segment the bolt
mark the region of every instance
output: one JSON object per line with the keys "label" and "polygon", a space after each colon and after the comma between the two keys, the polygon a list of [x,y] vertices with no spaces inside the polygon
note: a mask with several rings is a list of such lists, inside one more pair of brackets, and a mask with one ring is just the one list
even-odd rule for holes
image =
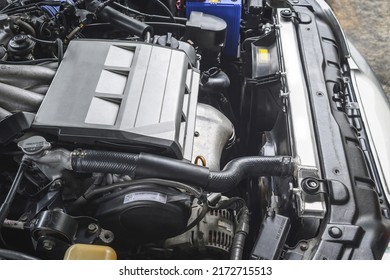
{"label": "bolt", "polygon": [[17,43],[22,43],[26,41],[28,37],[26,35],[20,34],[21,35],[17,35],[14,37],[14,41]]}
{"label": "bolt", "polygon": [[199,137],[200,135],[201,134],[197,131],[195,131],[194,135],[195,137]]}
{"label": "bolt", "polygon": [[114,240],[114,236],[112,232],[108,230],[104,230],[102,229],[99,236],[101,240],[105,243],[110,243]]}
{"label": "bolt", "polygon": [[62,187],[62,183],[61,180],[59,180],[55,181],[50,187],[50,190],[53,191],[60,189]]}
{"label": "bolt", "polygon": [[300,248],[302,251],[306,251],[308,248],[308,244],[306,242],[302,242],[304,243],[301,243]]}
{"label": "bolt", "polygon": [[333,168],[333,173],[336,175],[340,175],[341,174],[341,170],[337,168],[335,168],[334,170]]}
{"label": "bolt", "polygon": [[28,219],[28,217],[25,213],[19,220],[23,222],[27,221]]}
{"label": "bolt", "polygon": [[88,231],[92,233],[93,233],[97,232],[98,228],[98,226],[96,224],[92,223],[88,225]]}
{"label": "bolt", "polygon": [[331,227],[330,227],[328,231],[329,235],[333,238],[339,238],[341,237],[343,233],[341,229],[339,227],[333,226]]}
{"label": "bolt", "polygon": [[292,11],[287,9],[283,10],[281,12],[282,17],[288,18],[292,17]]}
{"label": "bolt", "polygon": [[53,241],[49,240],[44,240],[42,244],[44,249],[48,251],[54,250],[52,249],[55,247],[55,243]]}
{"label": "bolt", "polygon": [[302,187],[304,191],[310,194],[314,194],[315,193],[319,190],[320,186],[319,181],[314,178],[308,178],[303,181],[302,182]]}

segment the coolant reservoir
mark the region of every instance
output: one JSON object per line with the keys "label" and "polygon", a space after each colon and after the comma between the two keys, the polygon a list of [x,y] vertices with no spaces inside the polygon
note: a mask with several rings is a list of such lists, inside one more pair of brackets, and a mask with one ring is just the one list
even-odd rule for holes
{"label": "coolant reservoir", "polygon": [[[187,17],[190,18],[191,12],[195,11],[205,13],[203,14],[213,15],[220,18],[224,20],[227,24],[226,42],[224,50],[225,55],[237,57],[238,53],[239,40],[240,32],[240,26],[242,6],[242,0],[205,0],[201,1],[197,0],[186,0],[186,7]],[[202,24],[200,24],[200,28],[203,28]]]}
{"label": "coolant reservoir", "polygon": [[117,258],[116,252],[111,247],[98,245],[76,244],[70,247],[66,252],[64,258],[64,260],[116,260]]}

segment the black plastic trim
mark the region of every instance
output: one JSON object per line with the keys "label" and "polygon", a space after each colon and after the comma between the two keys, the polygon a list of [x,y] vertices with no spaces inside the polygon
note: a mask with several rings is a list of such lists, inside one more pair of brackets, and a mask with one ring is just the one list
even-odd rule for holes
{"label": "black plastic trim", "polygon": [[[331,196],[328,202],[328,212],[326,222],[322,227],[317,248],[310,257],[316,259],[380,259],[385,251],[390,234],[389,224],[382,216],[375,184],[370,175],[367,164],[354,128],[350,125],[347,115],[339,110],[341,103],[334,99],[335,89],[343,88],[342,63],[338,43],[328,23],[322,20],[326,18],[321,8],[313,2],[312,8],[295,6],[295,10],[298,14],[303,13],[310,16],[313,20],[309,23],[302,23],[296,21],[298,40],[300,44],[301,56],[312,107],[312,113],[317,136],[323,177],[328,183]],[[336,195],[342,193],[342,199]]]}

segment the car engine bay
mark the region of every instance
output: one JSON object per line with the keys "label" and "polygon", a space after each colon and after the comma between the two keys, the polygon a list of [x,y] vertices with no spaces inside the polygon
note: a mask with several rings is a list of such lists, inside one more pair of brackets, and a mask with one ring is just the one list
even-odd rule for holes
{"label": "car engine bay", "polygon": [[0,259],[77,259],[81,258],[158,259],[380,259],[390,238],[388,194],[377,173],[350,76],[348,47],[327,5],[322,1],[249,0],[245,1],[98,0],[8,1],[0,0],[0,225]]}

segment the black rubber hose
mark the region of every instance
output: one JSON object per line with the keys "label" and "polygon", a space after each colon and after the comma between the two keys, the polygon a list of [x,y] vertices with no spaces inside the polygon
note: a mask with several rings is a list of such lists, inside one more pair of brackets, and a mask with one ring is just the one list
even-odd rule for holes
{"label": "black rubber hose", "polygon": [[189,162],[178,160],[156,155],[140,153],[139,160],[136,170],[135,174],[136,178],[158,178],[186,183],[197,186],[202,187],[207,185],[209,176],[209,169],[202,166],[195,165]]}
{"label": "black rubber hose", "polygon": [[226,165],[222,171],[210,171],[208,183],[205,189],[209,191],[218,193],[226,192],[239,184],[241,180],[248,178],[266,176],[272,176],[285,177],[293,174],[293,166],[291,157],[275,156],[277,157],[268,157],[254,156],[252,157],[245,157],[232,160]]}
{"label": "black rubber hose", "polygon": [[173,22],[174,23],[176,23],[174,16],[169,8],[163,3],[159,0],[155,0],[151,2],[155,3],[162,8],[165,12],[170,18]]}
{"label": "black rubber hose", "polygon": [[39,259],[34,257],[17,251],[2,249],[0,249],[0,259],[13,260],[39,260]]}
{"label": "black rubber hose", "polygon": [[101,3],[101,2],[95,0],[91,1],[87,4],[87,10],[94,13],[99,10],[97,16],[103,20],[112,24],[122,30],[131,34],[131,35],[135,35],[140,37],[145,38],[147,32],[151,32],[149,33],[153,35],[153,31],[152,27],[140,21],[130,17],[118,11],[111,7],[107,6],[99,11]]}
{"label": "black rubber hose", "polygon": [[150,43],[151,39],[151,33],[150,32],[146,32],[144,39],[144,40],[146,43]]}
{"label": "black rubber hose", "polygon": [[16,26],[17,24],[21,30],[33,36],[36,36],[36,34],[35,30],[31,25],[24,21],[19,18],[15,22]]}
{"label": "black rubber hose", "polygon": [[96,172],[103,173],[124,174],[128,175],[133,178],[135,177],[135,172],[137,164],[139,159],[139,155],[135,154],[116,152],[105,151],[85,150],[77,150],[72,152],[71,162],[73,170],[83,172]]}
{"label": "black rubber hose", "polygon": [[158,178],[181,182],[201,187],[208,191],[220,193],[226,192],[238,185],[244,178],[267,176],[279,176],[284,177],[292,174],[293,170],[292,158],[288,157],[246,157],[233,160],[226,165],[223,171],[211,171],[207,168],[178,160],[160,156],[148,154],[133,154],[116,152],[85,150],[72,151],[71,166],[74,171],[125,174],[133,178]]}
{"label": "black rubber hose", "polygon": [[249,211],[247,207],[245,207],[247,206],[243,207],[240,214],[239,215],[239,219],[237,228],[232,244],[231,253],[231,257],[230,255],[231,260],[241,260],[242,258],[243,253],[247,234],[248,234],[249,230]]}

